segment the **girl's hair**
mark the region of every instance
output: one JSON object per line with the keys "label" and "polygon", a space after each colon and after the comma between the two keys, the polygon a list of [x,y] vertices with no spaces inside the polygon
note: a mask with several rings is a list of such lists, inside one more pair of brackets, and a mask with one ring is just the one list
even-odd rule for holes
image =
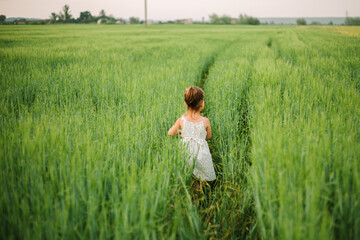
{"label": "girl's hair", "polygon": [[201,105],[201,103],[204,99],[204,92],[201,88],[192,86],[186,89],[184,95],[184,99],[188,107],[195,111],[197,111],[200,109]]}

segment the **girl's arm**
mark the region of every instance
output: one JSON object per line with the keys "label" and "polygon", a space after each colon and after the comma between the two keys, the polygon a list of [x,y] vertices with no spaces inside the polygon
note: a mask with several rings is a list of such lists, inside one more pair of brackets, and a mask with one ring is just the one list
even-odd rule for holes
{"label": "girl's arm", "polygon": [[181,126],[180,121],[180,117],[175,123],[168,131],[168,135],[173,136],[177,135],[178,134],[178,130]]}
{"label": "girl's arm", "polygon": [[212,134],[211,129],[210,122],[207,117],[206,119],[205,117],[205,128],[207,132],[206,139],[207,140],[211,138]]}

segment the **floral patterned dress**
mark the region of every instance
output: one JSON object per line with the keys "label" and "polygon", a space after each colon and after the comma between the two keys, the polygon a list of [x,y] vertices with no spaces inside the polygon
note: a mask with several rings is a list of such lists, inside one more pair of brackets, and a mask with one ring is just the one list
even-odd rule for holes
{"label": "floral patterned dress", "polygon": [[201,180],[212,181],[216,179],[216,176],[213,164],[212,158],[206,138],[207,133],[205,128],[203,119],[198,123],[194,123],[186,120],[183,115],[181,118],[183,122],[182,137],[182,142],[186,145],[189,156],[188,163],[192,166],[194,166],[193,174],[197,179]]}

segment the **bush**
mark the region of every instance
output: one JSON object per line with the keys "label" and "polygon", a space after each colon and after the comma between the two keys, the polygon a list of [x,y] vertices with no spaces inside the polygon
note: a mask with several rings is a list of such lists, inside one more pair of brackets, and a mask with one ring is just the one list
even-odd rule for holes
{"label": "bush", "polygon": [[212,13],[214,14],[209,15],[211,25],[212,24],[231,24],[232,19],[231,16],[225,14],[221,16],[216,15],[218,14]]}
{"label": "bush", "polygon": [[244,15],[240,14],[238,22],[240,24],[257,25],[261,24],[260,23],[259,19],[256,18],[251,16],[247,16],[245,13]]}
{"label": "bush", "polygon": [[131,25],[132,24],[139,24],[140,23],[140,19],[137,17],[130,17],[129,21]]}
{"label": "bush", "polygon": [[322,24],[318,21],[313,21],[312,20],[311,25],[320,25]]}
{"label": "bush", "polygon": [[6,19],[6,16],[4,15],[0,15],[0,24],[4,23]]}
{"label": "bush", "polygon": [[221,23],[224,24],[231,24],[231,20],[232,20],[230,16],[224,14],[221,18],[220,16]]}
{"label": "bush", "polygon": [[297,25],[307,25],[307,23],[305,19],[304,18],[300,18],[296,20]]}
{"label": "bush", "polygon": [[213,13],[214,14],[209,15],[211,25],[212,24],[220,24],[221,22],[220,18],[219,17],[217,14]]}

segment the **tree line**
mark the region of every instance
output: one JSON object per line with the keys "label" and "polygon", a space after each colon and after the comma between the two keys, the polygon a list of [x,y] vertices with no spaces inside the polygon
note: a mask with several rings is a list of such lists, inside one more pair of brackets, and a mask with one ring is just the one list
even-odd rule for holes
{"label": "tree line", "polygon": [[[360,26],[360,18],[358,17],[346,17],[345,20],[344,24],[341,25],[352,26]],[[296,20],[297,25],[307,25],[307,23],[305,19],[304,18],[300,18]],[[313,21],[309,24],[312,25],[323,25],[319,22],[317,21]],[[327,24],[329,25],[333,25],[335,24],[331,21]]]}
{"label": "tree line", "polygon": [[352,26],[360,26],[360,18],[358,17],[348,17],[348,15],[345,19],[345,25]]}
{"label": "tree line", "polygon": [[[71,14],[69,5],[65,5],[59,13],[52,12],[50,16],[50,23],[90,23],[97,22],[100,20],[101,23],[116,23],[114,22],[126,23],[126,20],[122,18],[116,18],[112,15],[107,15],[105,11],[106,10],[101,10],[97,16],[93,15],[92,15],[90,11],[86,11],[80,12],[80,16],[76,19],[72,17],[72,14]],[[129,22],[132,24],[137,24],[142,23],[139,18],[135,17],[130,17]]]}
{"label": "tree line", "polygon": [[256,17],[249,16],[245,14],[244,15],[242,14],[239,15],[239,18],[231,18],[230,16],[225,14],[221,16],[216,15],[218,14],[212,13],[214,14],[209,15],[211,25],[212,24],[236,24],[255,25],[259,25],[260,23],[259,19],[255,18]]}
{"label": "tree line", "polygon": [[[33,20],[29,21],[25,19],[17,19],[11,22],[5,22],[7,16],[3,15],[0,15],[0,24],[45,24],[52,23],[50,24],[61,23],[97,23],[100,19],[100,23],[126,23],[127,21],[122,18],[116,18],[112,15],[107,15],[105,10],[101,10],[97,16],[92,14],[90,11],[86,11],[80,12],[80,16],[75,19],[71,13],[69,5],[64,5],[61,11],[57,13],[53,12],[50,14],[49,19],[37,21]],[[131,24],[140,24],[144,22],[137,17],[130,17],[128,21]]]}

